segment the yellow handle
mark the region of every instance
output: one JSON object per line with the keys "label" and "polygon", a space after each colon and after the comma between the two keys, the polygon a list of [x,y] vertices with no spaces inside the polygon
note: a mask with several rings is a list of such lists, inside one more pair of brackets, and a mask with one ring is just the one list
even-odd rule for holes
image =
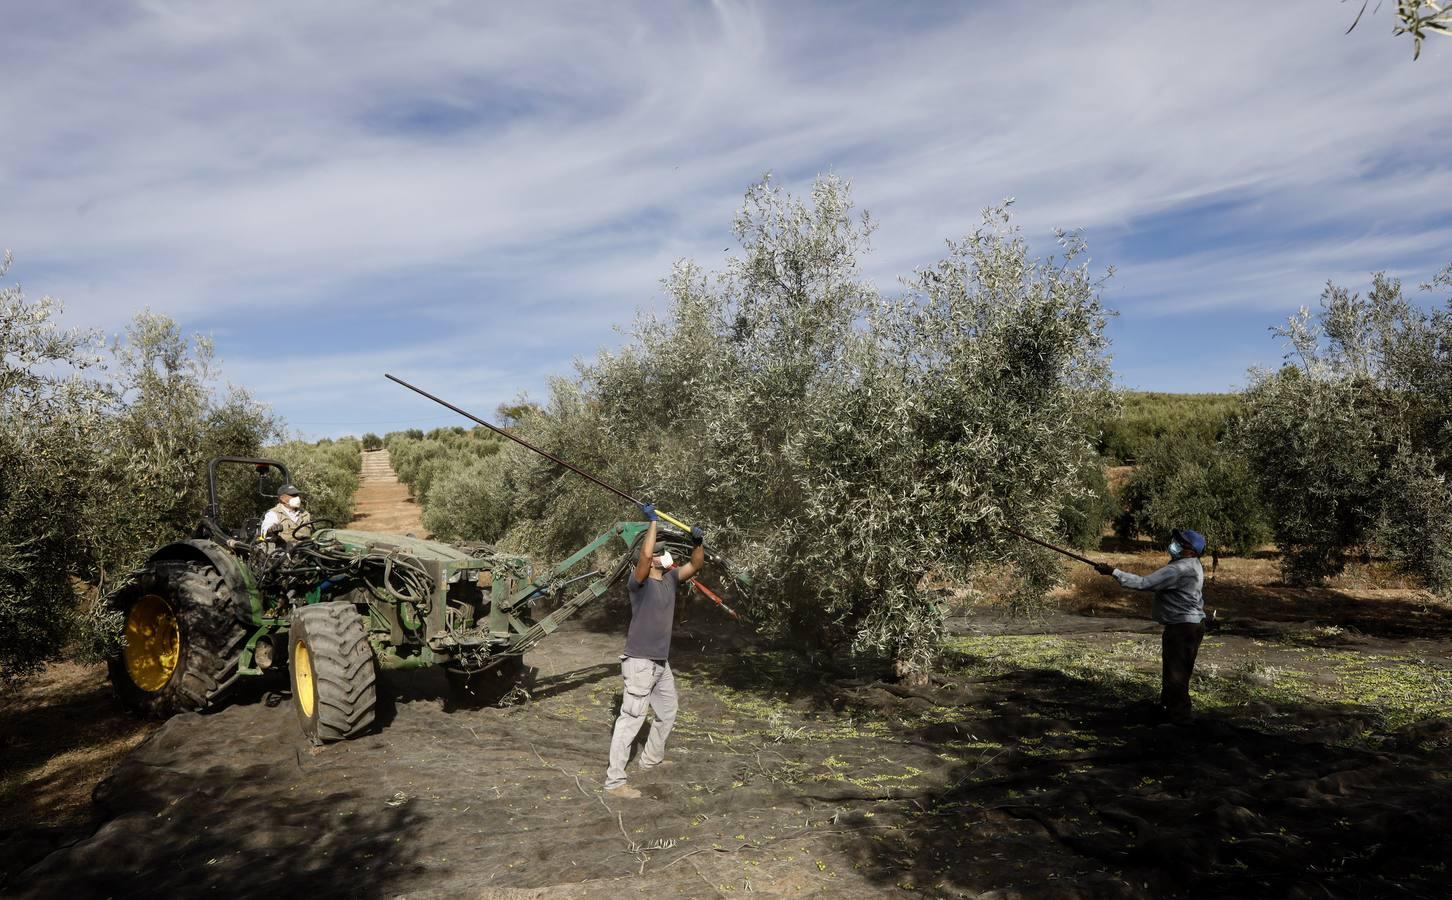
{"label": "yellow handle", "polygon": [[663,511],[657,510],[657,515],[664,520],[688,533],[692,530],[691,526]]}

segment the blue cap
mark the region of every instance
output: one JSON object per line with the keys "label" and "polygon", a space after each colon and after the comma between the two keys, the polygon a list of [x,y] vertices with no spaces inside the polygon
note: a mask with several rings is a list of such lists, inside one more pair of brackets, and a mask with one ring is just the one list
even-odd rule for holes
{"label": "blue cap", "polygon": [[1206,544],[1206,538],[1200,533],[1193,530],[1183,530],[1177,529],[1172,532],[1172,539],[1177,539],[1192,549],[1197,554],[1203,554]]}

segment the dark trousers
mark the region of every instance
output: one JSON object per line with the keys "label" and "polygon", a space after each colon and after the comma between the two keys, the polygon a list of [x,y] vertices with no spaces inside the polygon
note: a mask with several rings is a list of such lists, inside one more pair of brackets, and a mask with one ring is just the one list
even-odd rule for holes
{"label": "dark trousers", "polygon": [[1160,704],[1172,717],[1189,717],[1191,710],[1191,701],[1189,693],[1189,683],[1198,651],[1205,633],[1205,628],[1203,623],[1182,623],[1166,625],[1162,637],[1162,685]]}

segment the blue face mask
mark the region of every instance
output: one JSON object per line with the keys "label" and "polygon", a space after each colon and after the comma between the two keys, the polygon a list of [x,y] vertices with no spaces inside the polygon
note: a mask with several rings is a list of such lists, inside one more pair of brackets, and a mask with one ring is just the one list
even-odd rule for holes
{"label": "blue face mask", "polygon": [[1168,551],[1172,559],[1179,559],[1183,549],[1182,545],[1177,541],[1173,541],[1169,544]]}

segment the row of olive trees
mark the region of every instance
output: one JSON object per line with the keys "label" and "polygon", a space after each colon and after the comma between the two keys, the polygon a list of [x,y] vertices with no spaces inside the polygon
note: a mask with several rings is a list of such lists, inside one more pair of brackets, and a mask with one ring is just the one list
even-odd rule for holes
{"label": "row of olive trees", "polygon": [[68,330],[58,325],[59,305],[48,298],[28,299],[18,284],[0,286],[0,678],[20,675],[84,641],[103,644],[113,636],[103,616],[86,616],[159,544],[185,535],[194,528],[206,506],[205,464],[213,456],[275,453],[294,466],[294,475],[313,496],[313,506],[346,522],[357,477],[357,442],[339,442],[331,449],[275,443],[281,436],[280,422],[242,390],[217,391],[212,346],[205,338],[188,338],[166,317],[143,312],[110,346],[96,332]]}
{"label": "row of olive trees", "polygon": [[[1406,297],[1399,281],[1377,274],[1366,297],[1330,284],[1316,314],[1304,309],[1277,333],[1288,342],[1288,364],[1277,372],[1254,372],[1236,440],[1257,476],[1288,577],[1297,581],[1317,580],[1339,573],[1353,553],[1384,552],[1441,594],[1452,590],[1452,491],[1445,480],[1452,469],[1452,298],[1440,309],[1425,311]],[[1451,265],[1423,287],[1427,291],[1452,288]]]}
{"label": "row of olive trees", "polygon": [[[1065,261],[1035,260],[1002,210],[889,299],[872,290],[856,268],[872,231],[868,219],[853,215],[845,184],[824,178],[804,203],[764,183],[753,187],[735,227],[745,254],[714,274],[684,262],[665,283],[671,303],[664,315],[640,317],[622,349],[579,364],[575,376],[553,380],[548,404],[510,409],[511,423],[536,444],[709,527],[713,544],[753,579],[748,611],[762,627],[798,637],[812,647],[892,658],[904,672],[922,671],[935,649],[943,612],[924,585],[926,573],[969,581],[986,566],[1008,566],[1018,574],[1021,606],[1041,597],[1058,572],[1051,561],[1003,535],[1002,523],[1091,545],[1110,511],[1099,449],[1101,425],[1114,415],[1096,284],[1078,260],[1083,247],[1068,235]],[[1244,552],[1271,538],[1283,547],[1287,578],[1301,582],[1335,575],[1350,553],[1387,552],[1439,591],[1448,583],[1446,475],[1452,441],[1448,402],[1452,312],[1425,314],[1401,297],[1399,285],[1381,278],[1366,300],[1332,288],[1316,318],[1305,313],[1284,331],[1301,366],[1255,376],[1244,396],[1209,398],[1210,423],[1174,410],[1149,410],[1151,420],[1196,420],[1137,441],[1140,462],[1121,494],[1121,530],[1159,536],[1186,525],[1205,531],[1215,552]],[[441,537],[497,541],[551,559],[568,554],[628,511],[614,498],[517,447],[456,429],[388,436],[401,474],[424,504],[426,526]]]}
{"label": "row of olive trees", "polygon": [[264,456],[280,460],[287,465],[293,480],[305,495],[307,508],[314,519],[331,521],[340,527],[346,525],[353,519],[355,498],[361,475],[361,442],[351,436],[335,440],[327,439],[312,443],[295,439],[263,448]]}
{"label": "row of olive trees", "polygon": [[[622,349],[579,364],[574,377],[555,379],[543,408],[519,407],[514,424],[530,441],[706,527],[712,545],[752,580],[746,611],[761,629],[797,637],[807,648],[891,659],[904,675],[923,672],[937,649],[944,611],[927,575],[966,579],[985,566],[1006,567],[1017,575],[1021,603],[1041,598],[1060,570],[1045,554],[1005,535],[1003,523],[1048,534],[1064,509],[1086,498],[1083,470],[1096,457],[1097,425],[1114,405],[1098,289],[1077,236],[1063,234],[1061,259],[1036,259],[1004,209],[990,210],[981,226],[888,296],[880,295],[859,271],[872,231],[870,219],[853,211],[847,184],[829,176],[816,181],[809,200],[795,199],[765,180],[750,189],[734,228],[744,252],[716,273],[682,262],[665,282],[670,304],[662,315],[641,315]],[[610,495],[513,446],[435,472],[421,491],[430,528],[451,536],[500,541],[546,558],[561,559],[617,519],[638,515]]]}
{"label": "row of olive trees", "polygon": [[390,433],[382,440],[389,450],[395,472],[424,508],[422,523],[430,534],[443,540],[497,540],[509,526],[511,492],[500,483],[499,453],[504,442],[485,428],[438,428],[426,434],[417,430]]}
{"label": "row of olive trees", "polygon": [[[1406,297],[1399,282],[1378,273],[1366,297],[1329,284],[1315,313],[1304,308],[1276,333],[1288,343],[1287,365],[1277,371],[1253,371],[1251,383],[1215,439],[1198,430],[1183,429],[1153,442],[1121,492],[1120,533],[1163,535],[1173,526],[1193,525],[1206,533],[1213,551],[1244,552],[1271,539],[1281,550],[1284,576],[1292,583],[1314,583],[1339,574],[1351,558],[1384,554],[1438,593],[1452,592],[1452,492],[1445,481],[1452,470],[1452,299],[1441,310],[1426,311]],[[1423,287],[1427,291],[1452,287],[1451,266]]]}

